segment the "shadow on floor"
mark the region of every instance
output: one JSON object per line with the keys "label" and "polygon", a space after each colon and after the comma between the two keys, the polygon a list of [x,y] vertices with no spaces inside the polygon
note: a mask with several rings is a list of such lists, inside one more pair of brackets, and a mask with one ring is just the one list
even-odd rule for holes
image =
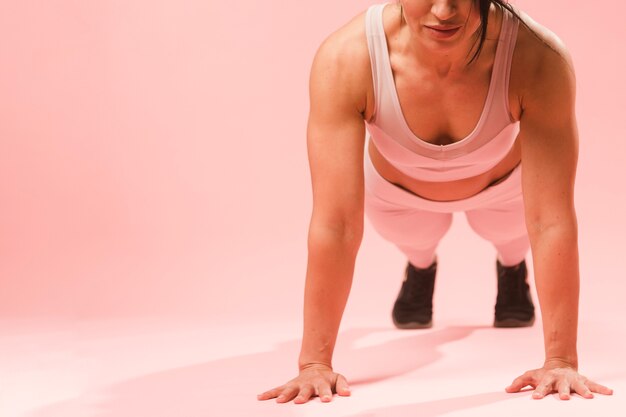
{"label": "shadow on floor", "polygon": [[[288,404],[276,404],[273,400],[263,402],[256,400],[256,394],[286,382],[297,375],[296,363],[300,346],[300,339],[279,343],[274,351],[232,357],[154,373],[124,381],[94,392],[88,392],[78,398],[45,406],[30,413],[28,417],[140,417],[205,416],[210,415],[272,417],[293,416],[302,405]],[[483,326],[457,326],[432,331],[407,331],[406,336],[372,346],[353,348],[354,341],[381,332],[389,332],[390,328],[359,328],[346,330],[339,335],[334,364],[336,370],[346,376],[353,390],[364,384],[372,384],[410,373],[435,362],[443,356],[439,349],[442,345],[464,339]],[[358,416],[381,415],[402,415],[409,411],[418,409],[421,416],[437,416],[453,410],[504,400],[507,396],[502,393],[489,393],[372,411]],[[423,414],[427,405],[431,414]],[[154,349],[167,349],[167,346],[158,346]]]}

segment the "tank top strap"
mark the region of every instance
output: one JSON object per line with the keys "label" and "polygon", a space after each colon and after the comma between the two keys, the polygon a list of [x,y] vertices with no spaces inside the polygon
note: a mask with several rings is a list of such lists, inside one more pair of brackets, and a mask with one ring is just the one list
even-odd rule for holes
{"label": "tank top strap", "polygon": [[504,8],[502,26],[498,46],[501,51],[496,54],[497,60],[494,64],[493,71],[497,71],[497,77],[495,81],[494,102],[492,106],[492,111],[501,112],[503,113],[495,116],[510,121],[509,96],[509,85],[511,68],[513,53],[515,48],[519,23],[518,19],[509,11]]}
{"label": "tank top strap", "polygon": [[384,88],[383,84],[385,81],[384,75],[386,70],[385,65],[386,61],[385,56],[387,52],[385,35],[382,23],[382,15],[386,2],[381,4],[374,4],[367,9],[365,19],[365,26],[367,42],[370,58],[370,62],[373,82],[375,103],[374,104],[373,115],[377,114],[381,106],[380,100],[381,94]]}

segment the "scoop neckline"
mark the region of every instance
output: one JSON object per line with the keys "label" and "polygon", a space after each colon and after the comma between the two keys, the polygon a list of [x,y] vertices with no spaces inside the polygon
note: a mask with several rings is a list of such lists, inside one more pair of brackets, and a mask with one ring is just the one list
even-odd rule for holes
{"label": "scoop neckline", "polygon": [[508,17],[504,11],[499,35],[494,58],[494,62],[491,74],[487,95],[483,104],[481,113],[477,123],[471,132],[463,138],[455,142],[444,145],[439,145],[428,142],[416,135],[409,126],[400,103],[391,65],[386,34],[384,30],[383,17],[384,7],[391,3],[385,3],[382,5],[379,22],[381,34],[383,39],[384,57],[386,69],[385,74],[392,88],[391,94],[394,104],[395,110],[401,122],[402,127],[413,142],[425,147],[433,149],[452,149],[463,145],[470,141],[478,132],[484,123],[491,106],[492,101],[495,90],[495,81],[500,65],[502,49],[500,44],[503,39],[506,24]]}

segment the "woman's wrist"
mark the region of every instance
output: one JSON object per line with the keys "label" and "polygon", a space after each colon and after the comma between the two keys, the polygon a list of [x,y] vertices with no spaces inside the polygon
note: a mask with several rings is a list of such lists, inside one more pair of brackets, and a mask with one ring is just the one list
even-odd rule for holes
{"label": "woman's wrist", "polygon": [[543,367],[546,369],[565,368],[570,368],[578,370],[578,361],[577,357],[546,357]]}
{"label": "woman's wrist", "polygon": [[569,337],[562,336],[560,340],[550,338],[551,342],[546,345],[544,367],[554,368],[559,367],[568,367],[576,369],[578,368],[578,356],[576,344],[576,336],[574,332],[574,335]]}
{"label": "woman's wrist", "polygon": [[326,362],[327,361],[313,361],[299,360],[299,362],[298,367],[300,372],[309,369],[321,368],[328,369],[332,370],[332,365],[330,361]]}

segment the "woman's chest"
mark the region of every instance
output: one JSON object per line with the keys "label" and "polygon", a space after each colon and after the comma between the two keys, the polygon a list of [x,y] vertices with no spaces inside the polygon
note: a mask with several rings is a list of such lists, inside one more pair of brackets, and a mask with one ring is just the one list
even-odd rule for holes
{"label": "woman's chest", "polygon": [[469,135],[475,128],[483,112],[489,88],[489,78],[477,79],[472,82],[456,82],[452,80],[438,81],[426,76],[412,75],[396,76],[396,91],[391,93],[396,95],[401,114],[410,130],[419,139],[437,145],[447,145],[461,140]]}
{"label": "woman's chest", "polygon": [[[486,105],[495,93],[502,95],[508,106],[508,110],[511,120],[519,120],[521,115],[518,85],[512,72],[510,83],[494,92],[498,86],[494,79],[491,68],[464,76],[451,76],[447,79],[440,79],[423,71],[412,69],[404,63],[392,64],[393,83],[388,83],[390,101],[396,105],[400,117],[416,138],[437,145],[447,145],[464,139],[474,131],[482,118],[488,117]],[[370,105],[365,114],[367,120],[371,120],[375,109]],[[373,102],[374,94],[373,88],[367,95],[373,98],[367,102]]]}

